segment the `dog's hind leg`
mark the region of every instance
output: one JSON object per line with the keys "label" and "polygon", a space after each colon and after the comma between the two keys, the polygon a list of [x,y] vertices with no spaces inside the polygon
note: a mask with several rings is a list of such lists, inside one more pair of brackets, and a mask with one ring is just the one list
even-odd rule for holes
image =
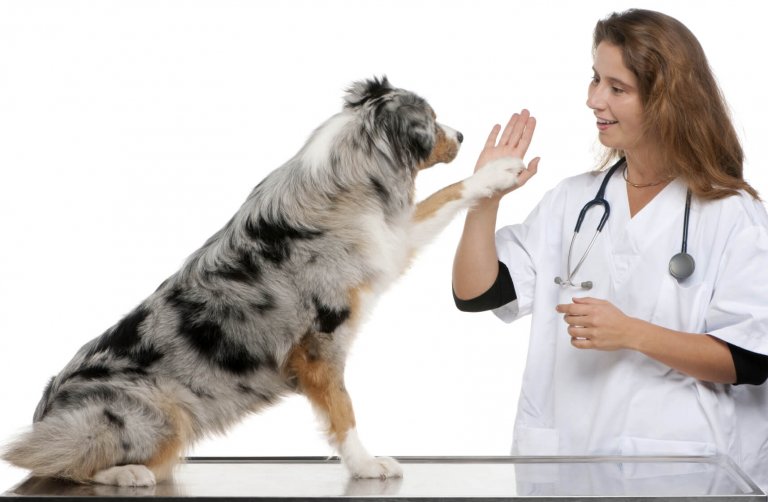
{"label": "dog's hind leg", "polygon": [[[192,430],[191,422],[188,413],[178,404],[166,402],[160,406],[165,424],[163,437],[159,439],[152,449],[150,456],[140,464],[119,465],[98,472],[91,478],[95,483],[123,486],[152,486],[171,477],[173,469],[180,461],[188,444],[191,442]],[[131,442],[131,438],[129,434],[123,439],[127,442]]]}
{"label": "dog's hind leg", "polygon": [[95,473],[91,479],[94,483],[121,486],[153,486],[157,483],[170,478],[174,467],[178,463],[182,453],[183,445],[177,435],[160,443],[153,456],[144,464],[133,464],[114,466]]}
{"label": "dog's hind leg", "polygon": [[343,377],[343,368],[324,358],[320,354],[313,346],[313,335],[307,335],[301,344],[294,348],[289,357],[288,366],[289,372],[298,379],[299,389],[310,401],[319,417],[326,422],[329,441],[337,450],[343,462],[352,476],[360,478],[385,478],[402,476],[402,469],[396,461],[388,457],[374,457],[367,452],[358,437],[356,430],[354,413],[350,397],[345,388]]}

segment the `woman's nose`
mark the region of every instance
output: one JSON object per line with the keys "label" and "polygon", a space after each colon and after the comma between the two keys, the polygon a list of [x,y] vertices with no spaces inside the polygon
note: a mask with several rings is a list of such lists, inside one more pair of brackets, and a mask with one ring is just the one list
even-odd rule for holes
{"label": "woman's nose", "polygon": [[590,86],[588,93],[588,97],[586,103],[589,109],[597,110],[605,108],[604,104],[605,102],[600,91],[598,87]]}

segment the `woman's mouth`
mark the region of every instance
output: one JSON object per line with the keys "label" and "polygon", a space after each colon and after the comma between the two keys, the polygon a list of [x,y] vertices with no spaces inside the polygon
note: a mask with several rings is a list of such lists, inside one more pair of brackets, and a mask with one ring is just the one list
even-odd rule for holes
{"label": "woman's mouth", "polygon": [[601,119],[598,118],[597,122],[597,126],[599,130],[603,131],[607,129],[612,125],[613,125],[619,122],[617,121]]}

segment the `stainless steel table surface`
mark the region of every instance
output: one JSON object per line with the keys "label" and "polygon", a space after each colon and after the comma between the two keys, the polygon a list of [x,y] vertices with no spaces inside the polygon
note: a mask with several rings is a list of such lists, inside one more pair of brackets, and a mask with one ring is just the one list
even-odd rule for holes
{"label": "stainless steel table surface", "polygon": [[677,501],[767,501],[766,496],[728,457],[398,457],[404,469],[404,478],[386,479],[351,479],[337,458],[298,457],[258,458],[190,458],[178,468],[172,480],[147,488],[126,488],[97,485],[80,485],[60,480],[30,477],[1,495],[2,500],[60,502],[124,498],[157,498],[165,500],[232,501],[350,500],[391,501],[533,500],[537,501],[592,500],[599,498],[628,501],[672,500]]}

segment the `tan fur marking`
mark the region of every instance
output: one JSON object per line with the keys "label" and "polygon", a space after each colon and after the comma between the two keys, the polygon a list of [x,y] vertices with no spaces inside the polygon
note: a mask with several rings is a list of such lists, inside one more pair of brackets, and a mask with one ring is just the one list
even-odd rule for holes
{"label": "tan fur marking", "polygon": [[288,368],[298,379],[301,391],[310,401],[317,411],[325,415],[329,425],[327,433],[337,444],[341,444],[344,440],[348,431],[356,426],[351,400],[345,388],[341,371],[331,362],[319,357],[311,347],[313,334],[307,334],[299,345],[295,346],[288,358]]}
{"label": "tan fur marking", "polygon": [[164,408],[173,430],[173,435],[168,438],[159,444],[155,454],[145,464],[154,474],[157,482],[170,478],[174,468],[179,462],[183,456],[185,450],[190,441],[192,434],[192,429],[189,415],[181,408],[177,405],[171,404],[167,404]]}
{"label": "tan fur marking", "polygon": [[353,326],[356,326],[360,319],[362,312],[362,296],[372,290],[368,284],[364,284],[349,291],[349,298],[350,318],[349,322],[351,322]]}
{"label": "tan fur marking", "polygon": [[442,189],[419,203],[414,214],[414,220],[418,222],[427,219],[433,215],[446,204],[450,202],[461,198],[462,187],[462,183],[458,182]]}
{"label": "tan fur marking", "polygon": [[435,146],[427,159],[418,166],[419,170],[427,168],[439,163],[443,162],[447,163],[451,161],[456,157],[459,148],[458,144],[446,136],[444,130],[439,126],[437,130]]}

